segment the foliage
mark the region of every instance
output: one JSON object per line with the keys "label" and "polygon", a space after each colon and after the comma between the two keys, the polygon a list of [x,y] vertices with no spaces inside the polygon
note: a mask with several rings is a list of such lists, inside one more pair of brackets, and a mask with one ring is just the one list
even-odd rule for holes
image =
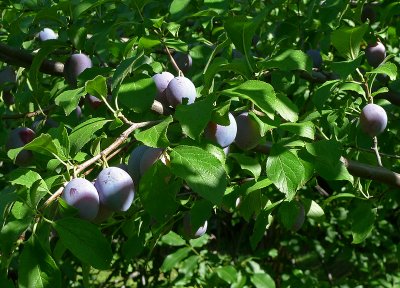
{"label": "foliage", "polygon": [[[399,161],[398,128],[400,87],[397,70],[400,1],[381,0],[368,4],[364,1],[286,1],[175,0],[159,1],[29,0],[31,1],[1,1],[0,68],[13,67],[18,80],[1,80],[0,171],[0,279],[1,287],[364,287],[398,287],[400,283],[399,263],[400,193]],[[161,159],[139,177],[132,206],[126,211],[118,211],[104,221],[91,222],[78,218],[78,212],[59,197],[65,184],[73,178],[82,176],[92,182],[104,167],[127,164],[132,150],[142,144],[163,150]],[[152,76],[165,70],[182,77],[173,59],[174,52],[190,54],[192,62],[185,75],[196,87],[197,98],[193,104],[183,103],[174,108],[154,100],[158,95]],[[203,134],[209,121],[228,126],[229,112],[236,116],[245,111],[257,125],[260,141],[254,149],[244,151],[233,143],[228,152]],[[387,112],[387,128],[376,139],[361,131],[359,123],[361,108],[373,101]],[[73,53],[85,53],[93,63],[70,86],[59,69]],[[17,127],[31,127],[37,136],[25,146],[6,148],[7,136]],[[385,45],[387,58],[376,69],[365,60],[365,48],[378,39]],[[207,233],[192,240],[184,230],[183,219],[189,212],[193,232],[208,221]],[[15,161],[21,149],[32,151],[33,160],[28,166],[17,166]],[[37,33],[48,27],[58,33],[58,38],[40,42]],[[309,49],[319,50],[323,60],[322,67],[313,68],[313,59],[306,54]],[[377,14],[366,22],[361,21],[364,6]],[[98,99],[97,105],[93,105],[86,93]]]}

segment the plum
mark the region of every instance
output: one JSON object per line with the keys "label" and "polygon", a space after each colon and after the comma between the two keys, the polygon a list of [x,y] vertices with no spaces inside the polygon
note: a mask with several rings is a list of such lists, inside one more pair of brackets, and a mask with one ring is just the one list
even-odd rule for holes
{"label": "plum", "polygon": [[187,236],[189,238],[196,238],[200,237],[206,233],[208,226],[208,221],[206,220],[203,224],[203,225],[199,227],[196,231],[193,231],[193,227],[191,222],[191,218],[189,213],[186,213],[183,219],[183,229],[186,237]]}
{"label": "plum", "polygon": [[172,79],[169,83],[167,87],[166,92],[167,99],[169,103],[172,107],[176,107],[179,104],[183,103],[183,98],[187,98],[188,102],[186,103],[191,104],[195,101],[197,93],[196,94],[196,89],[192,81],[187,78],[183,76],[179,76]]}
{"label": "plum", "polygon": [[370,136],[374,137],[383,132],[386,127],[387,123],[387,115],[384,109],[380,106],[376,104],[367,104],[362,110],[360,117],[360,124],[363,131]]}
{"label": "plum", "polygon": [[368,19],[370,23],[374,23],[376,19],[376,13],[374,9],[373,9],[371,5],[364,5],[361,15],[361,21],[365,23],[367,20]]}
{"label": "plum", "polygon": [[259,125],[246,111],[236,117],[237,128],[237,132],[235,140],[236,145],[243,150],[248,150],[256,147],[259,143],[261,139],[260,129]]}
{"label": "plum", "polygon": [[303,204],[300,202],[295,202],[295,203],[297,207],[297,213],[296,218],[291,228],[292,231],[297,232],[303,226],[305,219],[305,210]]}
{"label": "plum", "polygon": [[144,151],[140,161],[140,175],[144,175],[144,174],[157,160],[161,159],[161,160],[165,165],[165,158],[163,157],[162,156],[164,149],[160,148],[154,148],[150,147]]}
{"label": "plum", "polygon": [[122,169],[117,167],[110,167],[102,170],[99,174],[96,180],[94,185],[99,193],[100,202],[106,206],[109,209],[113,211],[124,211],[128,210],[132,203],[134,196],[135,190],[133,181],[130,175]]}
{"label": "plum", "polygon": [[133,180],[136,186],[137,185],[139,181],[141,176],[140,169],[141,164],[141,160],[145,151],[150,148],[151,147],[149,147],[145,145],[138,145],[131,153],[128,162],[128,169],[129,173],[133,179]]}
{"label": "plum", "polygon": [[97,109],[103,104],[103,101],[100,99],[92,95],[88,94],[86,94],[85,97],[86,102],[94,109],[96,110]]}
{"label": "plum", "polygon": [[174,77],[174,75],[169,72],[161,72],[163,73],[158,73],[154,75],[153,75],[152,79],[154,80],[157,90],[157,94],[156,99],[157,100],[163,104],[168,104],[168,102],[166,96],[166,89],[169,83]]}
{"label": "plum", "polygon": [[77,79],[80,74],[86,69],[92,67],[92,62],[90,58],[86,55],[82,53],[78,53],[80,54],[72,54],[67,60],[64,67],[64,75],[66,82],[75,87],[77,84]]}
{"label": "plum", "polygon": [[[35,133],[32,129],[25,127],[20,127],[11,131],[11,132],[6,143],[6,150],[22,147],[26,144],[30,142],[34,139],[36,134]],[[15,161],[16,164],[21,166],[25,166],[29,164],[32,160],[33,156],[32,152],[28,150],[23,150],[21,151],[20,151]]]}
{"label": "plum", "polygon": [[5,91],[11,91],[17,80],[15,71],[9,66],[6,67],[0,71],[0,86],[2,86],[2,90]]}
{"label": "plum", "polygon": [[307,54],[311,59],[313,63],[313,67],[319,69],[321,68],[323,60],[319,50],[311,49],[310,48],[307,52]]}
{"label": "plum", "polygon": [[378,41],[376,42],[368,45],[365,51],[365,55],[368,63],[375,68],[379,66],[384,60],[386,56],[386,51],[385,46],[380,42]]}
{"label": "plum", "polygon": [[189,70],[192,66],[192,58],[188,53],[176,52],[173,57],[176,63],[180,70],[184,73],[188,72]]}
{"label": "plum", "polygon": [[94,185],[89,181],[83,178],[74,178],[66,185],[63,191],[62,197],[70,206],[75,207],[78,211],[80,217],[84,219],[91,220],[95,219],[98,213],[99,209],[99,195]]}
{"label": "plum", "polygon": [[48,40],[57,39],[58,37],[54,31],[52,29],[48,28],[45,28],[39,32],[38,36],[40,40],[40,41],[44,41]]}
{"label": "plum", "polygon": [[15,103],[15,99],[13,95],[12,95],[10,91],[3,91],[2,97],[4,102],[7,106],[9,106]]}
{"label": "plum", "polygon": [[229,146],[235,139],[237,132],[237,126],[236,121],[234,117],[231,113],[228,114],[229,118],[230,124],[226,126],[217,124],[213,122],[209,122],[205,130],[205,137],[217,143],[223,148]]}
{"label": "plum", "polygon": [[114,212],[113,211],[109,209],[104,205],[100,202],[98,212],[95,218],[91,220],[93,221],[91,222],[98,223],[96,224],[103,222],[109,218]]}

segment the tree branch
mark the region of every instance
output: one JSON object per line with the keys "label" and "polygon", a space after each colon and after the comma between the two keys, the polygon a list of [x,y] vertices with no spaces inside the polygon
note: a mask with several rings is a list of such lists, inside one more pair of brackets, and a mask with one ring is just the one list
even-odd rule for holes
{"label": "tree branch", "polygon": [[[121,134],[112,144],[95,156],[78,166],[74,174],[78,174],[82,172],[87,168],[99,160],[103,157],[105,157],[111,153],[121,145],[135,129],[153,125],[160,122],[158,121],[149,121],[147,122],[133,123],[130,127]],[[46,208],[48,206],[62,194],[64,187],[60,187],[56,192],[49,197],[43,205],[43,208]]]}
{"label": "tree branch", "polygon": [[[15,48],[5,44],[0,43],[0,60],[12,65],[20,66],[21,67],[30,68],[32,64],[33,60],[35,56],[23,50]],[[39,70],[43,73],[52,75],[57,76],[63,76],[64,64],[60,62],[52,61],[48,60],[44,60],[41,65]]]}
{"label": "tree branch", "polygon": [[[383,167],[374,166],[356,161],[348,159],[342,156],[340,160],[344,165],[347,169],[350,174],[354,176],[372,180],[384,183],[393,186],[400,187],[400,174],[392,171]],[[266,144],[257,146],[255,150],[261,153],[269,154],[272,146],[272,142],[267,142]]]}

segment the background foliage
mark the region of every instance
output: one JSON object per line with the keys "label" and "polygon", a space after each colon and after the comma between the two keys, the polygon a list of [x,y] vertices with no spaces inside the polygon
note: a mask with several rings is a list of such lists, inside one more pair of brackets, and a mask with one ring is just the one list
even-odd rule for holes
{"label": "background foliage", "polygon": [[[1,157],[0,192],[1,228],[0,233],[1,287],[180,287],[396,287],[400,286],[399,261],[399,175],[390,171],[399,171],[398,129],[400,86],[397,78],[400,1],[384,1],[282,1],[177,0],[171,1],[71,1],[1,1],[0,58],[2,68],[12,65],[17,73],[17,85],[12,89],[15,105],[0,104],[1,122],[0,131]],[[63,200],[51,198],[76,173],[92,181],[105,164],[103,159],[82,165],[109,147],[133,122],[137,123],[107,161],[110,166],[127,163],[131,150],[141,144],[165,149],[170,164],[157,163],[140,179],[133,204],[127,212],[117,213],[101,224],[79,219]],[[164,106],[163,114],[153,104],[157,92],[150,76],[167,70],[177,75],[166,50],[190,53],[194,63],[185,75],[194,82],[198,95],[195,104],[178,106],[175,111]],[[227,123],[227,111],[237,114],[249,110],[260,126],[261,145],[246,152],[232,144],[228,155],[201,134],[208,122]],[[388,113],[388,127],[377,139],[384,168],[378,168],[376,154],[370,149],[374,141],[359,129],[360,109],[372,99]],[[5,150],[5,142],[12,128],[33,126],[37,137],[23,148],[34,152],[34,162],[28,167],[19,167],[12,163],[20,149]],[[64,63],[70,54],[81,51],[91,57],[94,66],[80,75],[77,87],[70,87],[51,61]],[[366,63],[364,49],[377,36],[388,50],[385,62],[375,69]],[[194,228],[208,220],[207,234],[195,239],[185,237],[183,222],[184,214],[189,212]],[[315,69],[305,51],[319,48],[323,59],[322,69]],[[58,33],[59,39],[40,42],[35,35],[47,26]],[[376,12],[376,21],[361,21],[362,10],[368,5]],[[94,109],[84,97],[88,93],[103,100],[102,106]],[[75,111],[79,103],[82,110],[81,118]],[[49,119],[58,123],[56,128],[49,124]],[[306,216],[303,224],[301,220],[302,208]]]}

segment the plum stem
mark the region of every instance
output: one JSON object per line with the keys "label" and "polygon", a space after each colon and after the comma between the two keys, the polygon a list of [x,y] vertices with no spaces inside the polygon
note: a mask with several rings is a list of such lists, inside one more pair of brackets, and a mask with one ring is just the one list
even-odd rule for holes
{"label": "plum stem", "polygon": [[371,148],[375,153],[377,159],[378,165],[382,167],[383,166],[382,164],[381,157],[378,150],[378,141],[376,136],[374,137],[373,138],[373,147]]}
{"label": "plum stem", "polygon": [[164,44],[165,49],[174,68],[178,73],[178,76],[183,77],[184,75],[182,71],[180,69],[173,57],[168,47]]}
{"label": "plum stem", "polygon": [[54,104],[47,107],[48,108],[40,109],[32,112],[17,114],[7,115],[3,115],[2,114],[1,119],[14,119],[25,118],[29,118],[37,116],[45,113],[50,111],[51,110],[57,106]]}

